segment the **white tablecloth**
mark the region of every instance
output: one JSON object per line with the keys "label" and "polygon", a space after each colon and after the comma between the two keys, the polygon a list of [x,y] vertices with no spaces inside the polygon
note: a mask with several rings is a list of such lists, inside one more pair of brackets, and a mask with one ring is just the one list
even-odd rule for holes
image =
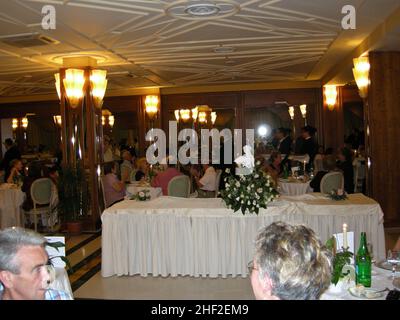
{"label": "white tablecloth", "polygon": [[262,227],[279,220],[291,223],[303,223],[314,229],[324,243],[334,233],[341,232],[343,223],[347,223],[349,231],[355,231],[355,242],[358,246],[360,233],[366,230],[368,242],[373,243],[374,257],[382,260],[385,256],[385,245],[383,223],[383,214],[378,203],[360,194],[349,195],[349,200],[335,201],[325,198],[319,194],[308,194],[296,197],[282,197],[267,208],[260,210],[259,215],[243,215],[225,207],[221,198],[202,199],[198,198],[177,198],[162,196],[152,201],[142,202],[122,201],[105,210],[102,215],[102,275],[106,277],[114,275],[134,275],[173,276],[182,275],[218,277],[237,276],[248,276],[247,264],[253,257],[253,242],[258,230]]}
{"label": "white tablecloth", "polygon": [[310,181],[306,182],[290,182],[287,180],[280,179],[278,183],[279,187],[279,191],[281,195],[287,195],[291,196],[302,195],[304,194],[313,192],[313,190],[310,186]]}
{"label": "white tablecloth", "polygon": [[64,268],[54,268],[56,273],[56,277],[54,281],[50,284],[50,288],[63,291],[67,293],[72,297],[73,297],[72,289],[71,288],[69,278],[67,272]]}
{"label": "white tablecloth", "polygon": [[132,195],[136,194],[140,191],[147,190],[149,190],[149,192],[151,199],[154,199],[162,195],[162,189],[158,187],[157,188],[151,187],[145,187],[139,186],[136,184],[127,184],[126,187],[127,195]]}
{"label": "white tablecloth", "polygon": [[14,226],[22,226],[22,211],[21,206],[25,199],[25,193],[19,188],[10,188],[10,184],[2,184],[0,187],[0,227],[2,229]]}
{"label": "white tablecloth", "polygon": [[[350,283],[341,287],[336,288],[333,284],[320,296],[321,300],[361,300],[367,298],[362,298],[356,297],[351,294],[348,289],[356,285],[353,280]],[[374,266],[372,268],[372,274],[371,289],[379,291],[387,288],[391,290],[395,288],[393,284],[393,280],[390,278],[391,272]],[[381,297],[376,298],[375,300],[385,300],[388,293],[388,291],[383,292]],[[396,273],[396,276],[399,276],[399,273]]]}

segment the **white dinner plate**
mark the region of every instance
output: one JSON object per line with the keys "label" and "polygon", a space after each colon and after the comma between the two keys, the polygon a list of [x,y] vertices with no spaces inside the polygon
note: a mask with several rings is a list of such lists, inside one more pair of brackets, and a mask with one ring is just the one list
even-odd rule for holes
{"label": "white dinner plate", "polygon": [[351,287],[348,289],[351,295],[358,298],[365,299],[377,299],[383,296],[385,292],[377,292],[379,291],[371,288],[360,287],[354,286],[355,287]]}

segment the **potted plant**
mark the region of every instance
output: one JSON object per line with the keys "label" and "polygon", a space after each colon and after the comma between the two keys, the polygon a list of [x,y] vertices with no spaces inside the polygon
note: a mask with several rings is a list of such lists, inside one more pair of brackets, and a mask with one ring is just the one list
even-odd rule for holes
{"label": "potted plant", "polygon": [[76,166],[70,165],[63,166],[59,176],[58,184],[59,202],[57,207],[60,218],[66,225],[68,233],[73,234],[80,234],[82,231],[82,220],[87,216],[90,206],[90,197],[87,179],[86,179],[84,170],[79,163]]}

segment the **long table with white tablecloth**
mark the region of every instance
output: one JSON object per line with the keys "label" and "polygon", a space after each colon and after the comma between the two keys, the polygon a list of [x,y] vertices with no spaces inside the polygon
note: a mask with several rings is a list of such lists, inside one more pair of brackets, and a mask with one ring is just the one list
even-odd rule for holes
{"label": "long table with white tablecloth", "polygon": [[318,193],[299,196],[282,196],[266,209],[261,209],[259,214],[244,215],[227,208],[221,198],[202,199],[190,198],[159,197],[153,200],[144,202],[131,200],[122,201],[105,210],[102,215],[102,276],[106,277],[115,275],[168,276],[174,277],[180,275],[219,277],[236,276],[246,277],[248,272],[247,263],[252,259],[254,239],[259,229],[277,220],[295,224],[304,224],[312,228],[324,242],[335,233],[341,232],[343,223],[347,223],[349,231],[354,231],[356,247],[358,245],[360,233],[365,230],[368,241],[373,244],[374,258],[379,259],[385,258],[385,245],[382,210],[377,202],[361,194],[353,194],[346,200],[334,201]]}

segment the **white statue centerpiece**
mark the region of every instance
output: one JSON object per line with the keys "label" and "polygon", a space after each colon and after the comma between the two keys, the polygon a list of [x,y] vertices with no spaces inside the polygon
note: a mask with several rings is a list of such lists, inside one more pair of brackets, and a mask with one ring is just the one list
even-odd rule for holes
{"label": "white statue centerpiece", "polygon": [[258,214],[261,207],[262,208],[267,208],[267,204],[274,200],[279,195],[275,188],[271,177],[261,170],[260,162],[255,162],[251,146],[247,145],[243,147],[244,154],[234,160],[238,167],[235,172],[235,175],[231,174],[228,168],[225,172],[229,175],[224,178],[225,187],[221,192],[221,196],[227,207],[232,209],[236,212],[240,210],[244,214]]}

